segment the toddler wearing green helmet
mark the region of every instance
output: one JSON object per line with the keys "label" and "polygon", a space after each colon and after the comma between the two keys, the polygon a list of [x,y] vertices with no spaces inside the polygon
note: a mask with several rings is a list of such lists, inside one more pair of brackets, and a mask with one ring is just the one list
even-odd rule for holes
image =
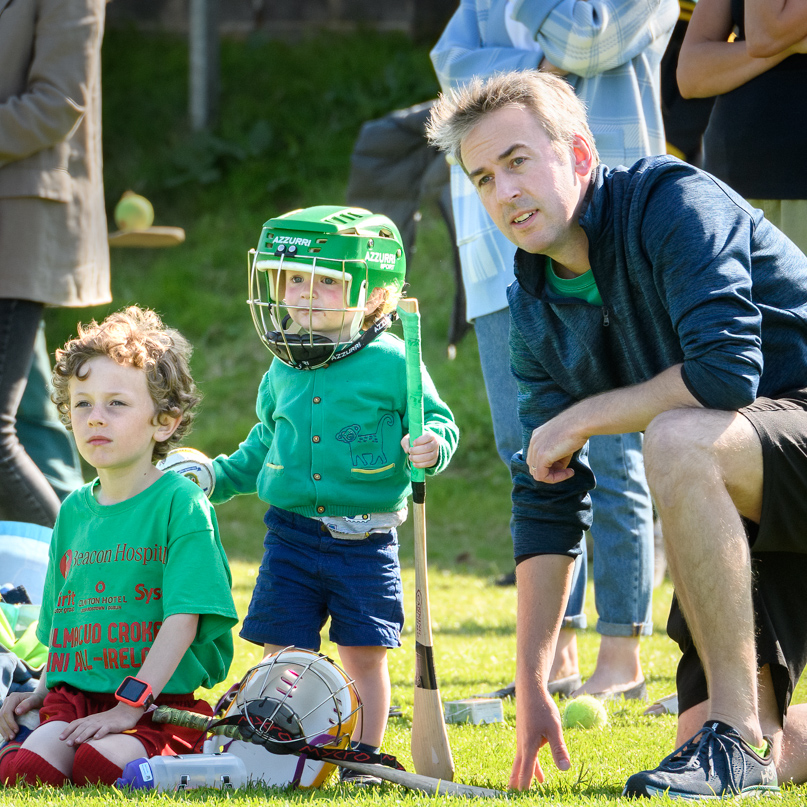
{"label": "toddler wearing green helmet", "polygon": [[341,663],[356,684],[364,709],[353,740],[363,751],[376,752],[382,743],[391,699],[386,650],[399,646],[404,615],[396,529],[407,517],[407,499],[411,491],[408,463],[433,475],[447,466],[458,442],[458,430],[448,406],[441,400],[428,373],[423,369],[424,433],[409,446],[405,350],[403,340],[387,331],[404,284],[405,260],[398,230],[388,218],[355,208],[320,206],[292,212],[266,222],[249,262],[249,303],[258,334],[275,358],[260,385],[257,402],[258,421],[235,453],[212,460],[215,483],[210,499],[220,503],[238,494],[256,493],[267,503],[265,551],[241,637],[263,646],[267,656],[291,645],[318,651],[321,629],[330,616],[329,638],[338,646]]}

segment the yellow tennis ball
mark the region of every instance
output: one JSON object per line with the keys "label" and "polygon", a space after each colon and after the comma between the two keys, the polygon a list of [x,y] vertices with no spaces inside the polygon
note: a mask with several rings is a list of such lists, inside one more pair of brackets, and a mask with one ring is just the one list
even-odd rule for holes
{"label": "yellow tennis ball", "polygon": [[564,728],[603,728],[608,722],[608,715],[601,701],[589,695],[583,695],[570,701],[564,710],[562,722]]}
{"label": "yellow tennis ball", "polygon": [[154,212],[152,204],[146,198],[131,191],[125,191],[114,210],[114,217],[116,224],[120,230],[140,230],[149,228],[154,220]]}

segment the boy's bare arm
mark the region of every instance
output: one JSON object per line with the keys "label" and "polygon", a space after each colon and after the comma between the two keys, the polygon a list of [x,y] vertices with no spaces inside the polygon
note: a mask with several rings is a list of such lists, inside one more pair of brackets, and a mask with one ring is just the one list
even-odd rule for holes
{"label": "boy's bare arm", "polygon": [[[143,664],[137,677],[151,686],[155,698],[160,694],[195,637],[199,619],[199,614],[175,614],[166,618]],[[69,745],[79,744],[92,739],[97,739],[133,728],[143,714],[143,709],[120,702],[110,710],[74,721],[68,725],[59,737]]]}

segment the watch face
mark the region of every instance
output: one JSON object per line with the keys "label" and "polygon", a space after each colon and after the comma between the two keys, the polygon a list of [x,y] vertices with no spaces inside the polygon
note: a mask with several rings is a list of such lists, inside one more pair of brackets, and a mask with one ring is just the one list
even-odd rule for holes
{"label": "watch face", "polygon": [[132,677],[127,677],[118,689],[116,694],[123,699],[135,703],[139,701],[148,688],[148,684],[140,681]]}

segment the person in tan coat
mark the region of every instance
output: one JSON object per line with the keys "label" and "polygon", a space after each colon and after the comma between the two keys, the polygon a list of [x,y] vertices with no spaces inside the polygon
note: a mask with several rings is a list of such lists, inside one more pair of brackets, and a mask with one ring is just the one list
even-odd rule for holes
{"label": "person in tan coat", "polygon": [[46,305],[83,307],[110,302],[109,261],[102,175],[100,50],[103,36],[106,0],[0,0],[0,239],[0,519],[53,525],[60,501],[18,440],[14,423],[32,360],[36,334]]}

